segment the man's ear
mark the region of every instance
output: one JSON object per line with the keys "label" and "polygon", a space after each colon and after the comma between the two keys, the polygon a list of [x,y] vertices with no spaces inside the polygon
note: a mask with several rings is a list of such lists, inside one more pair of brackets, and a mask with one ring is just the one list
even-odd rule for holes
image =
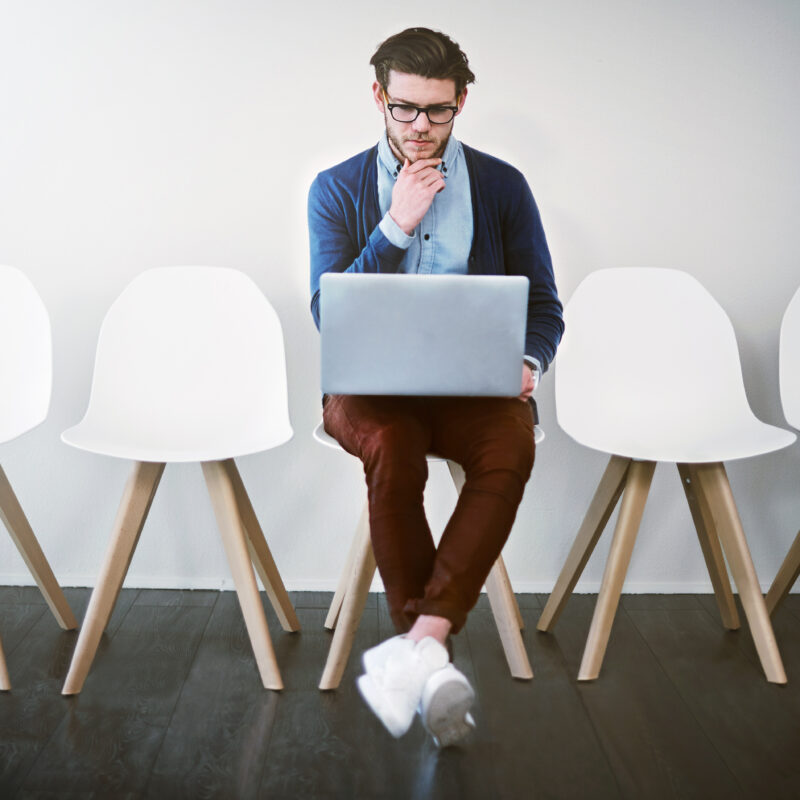
{"label": "man's ear", "polygon": [[377,108],[382,115],[385,113],[384,97],[383,90],[379,82],[375,81],[372,87],[374,101],[375,101]]}
{"label": "man's ear", "polygon": [[456,115],[460,114],[463,109],[467,95],[468,91],[466,87],[465,87],[462,92],[458,100],[458,109]]}

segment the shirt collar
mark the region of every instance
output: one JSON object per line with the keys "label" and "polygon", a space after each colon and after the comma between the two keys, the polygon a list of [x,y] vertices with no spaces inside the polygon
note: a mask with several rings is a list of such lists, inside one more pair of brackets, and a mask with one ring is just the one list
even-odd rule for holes
{"label": "shirt collar", "polygon": [[[395,180],[401,166],[391,149],[385,129],[378,143],[378,161]],[[448,140],[442,159],[442,170],[445,175],[452,175],[455,168],[463,153],[460,142],[451,134]]]}

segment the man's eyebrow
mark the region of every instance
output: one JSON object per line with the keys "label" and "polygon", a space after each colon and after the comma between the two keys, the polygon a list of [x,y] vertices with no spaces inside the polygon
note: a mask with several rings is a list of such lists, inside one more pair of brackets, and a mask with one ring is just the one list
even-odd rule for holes
{"label": "man's eyebrow", "polygon": [[419,106],[412,101],[399,98],[390,98],[390,102],[393,104],[408,105],[417,108],[447,107],[457,104],[457,101],[453,102],[437,102],[424,106]]}

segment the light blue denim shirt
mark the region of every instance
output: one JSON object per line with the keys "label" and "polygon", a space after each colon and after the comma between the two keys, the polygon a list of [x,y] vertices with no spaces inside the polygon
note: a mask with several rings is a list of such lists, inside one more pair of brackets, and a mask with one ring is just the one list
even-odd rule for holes
{"label": "light blue denim shirt", "polygon": [[408,273],[431,274],[467,274],[473,235],[473,218],[469,176],[461,144],[451,135],[445,148],[440,169],[446,180],[446,188],[436,195],[425,216],[411,236],[406,235],[388,213],[392,197],[392,191],[401,165],[391,150],[385,131],[378,144],[378,201],[381,215],[380,229],[391,243],[406,250],[398,271]]}

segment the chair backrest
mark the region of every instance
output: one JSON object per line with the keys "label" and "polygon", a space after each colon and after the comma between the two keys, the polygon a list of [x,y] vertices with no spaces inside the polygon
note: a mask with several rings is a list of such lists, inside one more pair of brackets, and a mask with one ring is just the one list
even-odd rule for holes
{"label": "chair backrest", "polygon": [[566,329],[556,362],[556,394],[558,422],[578,442],[603,451],[642,459],[675,461],[718,460],[756,454],[737,451],[735,442],[726,442],[725,457],[705,457],[702,444],[715,437],[724,439],[749,424],[765,425],[756,420],[746,399],[734,329],[724,310],[693,276],[677,270],[641,268],[621,268],[596,271],[583,280],[564,310]]}
{"label": "chair backrest", "polygon": [[147,270],[132,281],[108,310],[99,335],[90,401],[84,420],[62,436],[68,443],[94,451],[139,460],[166,461],[217,460],[266,449],[291,439],[283,335],[277,314],[252,279],[237,270],[208,267],[169,267]]}
{"label": "chair backrest", "polygon": [[0,442],[6,442],[26,432],[42,422],[46,418],[50,401],[52,381],[52,351],[50,321],[44,304],[30,280],[17,268],[0,265]]}
{"label": "chair backrest", "polygon": [[781,399],[785,417],[790,424],[796,428],[800,429],[800,289],[798,289],[790,302],[784,315],[781,327],[780,340],[779,376]]}

